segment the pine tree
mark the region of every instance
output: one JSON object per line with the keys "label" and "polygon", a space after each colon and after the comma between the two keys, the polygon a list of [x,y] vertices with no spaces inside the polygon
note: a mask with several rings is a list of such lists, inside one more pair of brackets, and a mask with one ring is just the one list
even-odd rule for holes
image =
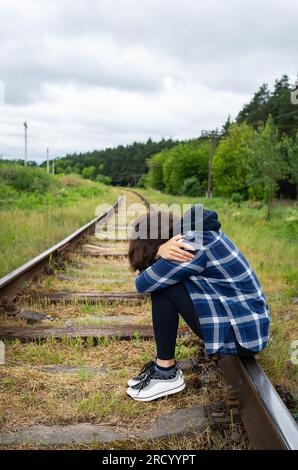
{"label": "pine tree", "polygon": [[243,108],[239,113],[236,119],[236,122],[239,123],[245,122],[251,125],[256,129],[260,123],[265,122],[269,114],[269,108],[270,92],[267,84],[265,82],[254,95],[251,101],[246,105]]}
{"label": "pine tree", "polygon": [[286,134],[294,137],[298,127],[298,106],[293,104],[291,101],[291,88],[289,83],[289,79],[287,75],[283,75],[280,80],[276,80],[274,90],[270,98],[269,106],[270,114],[272,115],[274,122],[277,126],[281,135]]}

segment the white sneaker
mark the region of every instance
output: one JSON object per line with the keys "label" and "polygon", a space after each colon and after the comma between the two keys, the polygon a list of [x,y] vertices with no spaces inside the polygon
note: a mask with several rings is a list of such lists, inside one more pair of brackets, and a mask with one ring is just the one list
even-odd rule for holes
{"label": "white sneaker", "polygon": [[133,386],[140,382],[144,379],[146,374],[150,369],[155,368],[155,363],[154,361],[150,361],[146,363],[145,363],[141,370],[139,374],[128,381],[127,383],[129,387]]}
{"label": "white sneaker", "polygon": [[166,374],[161,373],[157,370],[152,368],[149,369],[142,380],[127,389],[127,394],[134,399],[138,401],[151,401],[162,397],[180,392],[185,388],[185,384],[182,371],[177,365],[170,373]]}

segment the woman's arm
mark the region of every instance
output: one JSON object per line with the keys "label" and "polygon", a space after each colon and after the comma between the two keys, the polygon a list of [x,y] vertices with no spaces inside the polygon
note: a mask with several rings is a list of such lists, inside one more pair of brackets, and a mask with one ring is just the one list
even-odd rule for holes
{"label": "woman's arm", "polygon": [[155,259],[162,258],[171,261],[177,261],[181,262],[186,261],[190,261],[194,258],[194,254],[188,252],[187,250],[196,251],[192,246],[188,244],[183,241],[184,235],[179,234],[173,237],[169,240],[161,245],[158,250],[156,254]]}
{"label": "woman's arm", "polygon": [[203,272],[205,268],[207,260],[204,250],[197,250],[197,252],[192,260],[184,262],[179,262],[171,261],[161,258],[151,266],[141,272],[137,277],[135,282],[137,291],[143,293],[158,290],[182,281],[188,278],[192,275],[196,275]]}

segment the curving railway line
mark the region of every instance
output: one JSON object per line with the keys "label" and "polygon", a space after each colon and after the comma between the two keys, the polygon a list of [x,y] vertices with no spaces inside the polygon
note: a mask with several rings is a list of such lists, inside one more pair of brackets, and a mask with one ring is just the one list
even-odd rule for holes
{"label": "curving railway line", "polygon": [[[113,303],[120,305],[143,306],[148,301],[146,295],[138,294],[134,290],[124,291],[121,285],[126,286],[127,268],[125,267],[126,245],[125,239],[119,242],[115,240],[100,241],[94,237],[95,230],[104,230],[109,219],[115,212],[119,214],[121,203],[121,198],[110,210],[97,217],[63,240],[4,277],[0,281],[0,316],[9,320],[0,323],[0,339],[7,341],[18,339],[22,341],[41,341],[51,337],[58,338],[115,338],[129,340],[135,337],[136,331],[139,338],[152,340],[152,330],[150,324],[132,323],[121,323],[123,315],[112,317],[117,322],[99,325],[74,323],[70,321],[56,324],[50,316],[30,309],[30,301],[35,305],[45,305],[55,311],[56,306],[78,305],[80,303],[91,305],[102,301],[108,310]],[[232,421],[241,420],[253,449],[288,450],[298,450],[298,428],[293,418],[256,359],[224,356],[218,359],[216,366],[221,372],[227,387],[227,392],[220,408],[205,406],[205,413],[212,425],[227,425]],[[96,266],[105,267],[106,271],[99,284],[106,287],[102,292],[94,288],[89,291],[86,281],[78,290],[76,273],[81,276],[90,261],[94,263],[88,275],[96,277]],[[54,273],[56,281],[52,290],[46,292],[44,284],[40,284],[40,280]],[[134,191],[129,190],[128,194],[136,201],[139,197],[145,205],[146,211],[150,203],[141,195]],[[72,275],[65,274],[65,266],[72,266]],[[178,333],[183,336],[187,329],[182,327]],[[61,291],[59,285],[68,287]],[[109,269],[113,279],[108,278]],[[117,270],[117,276],[113,278]]]}

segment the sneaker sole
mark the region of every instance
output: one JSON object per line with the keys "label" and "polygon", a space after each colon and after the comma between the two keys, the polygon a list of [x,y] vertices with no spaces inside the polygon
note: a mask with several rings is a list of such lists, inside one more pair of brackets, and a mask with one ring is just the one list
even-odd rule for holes
{"label": "sneaker sole", "polygon": [[165,391],[158,394],[153,395],[148,397],[144,397],[140,398],[141,397],[131,395],[129,394],[129,390],[127,390],[127,394],[132,398],[137,401],[152,401],[159,398],[173,394],[177,393],[185,389],[185,383],[183,383],[183,384],[170,390]]}

